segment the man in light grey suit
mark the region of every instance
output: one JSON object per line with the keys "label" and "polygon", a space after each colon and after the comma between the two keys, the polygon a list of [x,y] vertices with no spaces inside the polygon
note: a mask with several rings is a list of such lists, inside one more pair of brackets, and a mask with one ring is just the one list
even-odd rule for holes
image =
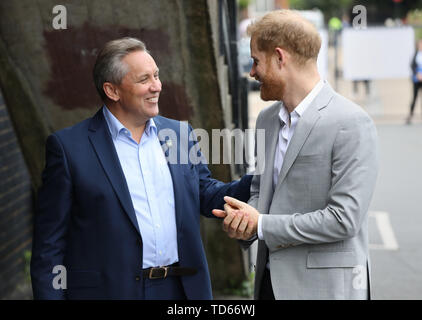
{"label": "man in light grey suit", "polygon": [[251,54],[254,62],[250,75],[261,82],[261,99],[266,100],[278,100],[275,104],[259,113],[256,129],[265,129],[265,163],[258,162],[258,166],[266,165],[256,171],[264,173],[253,177],[251,188],[251,197],[248,204],[226,196],[225,211],[213,210],[216,216],[225,218],[223,224],[230,237],[241,239],[245,248],[258,238],[258,250],[255,280],[255,299],[370,299],[369,293],[368,210],[376,181],[377,171],[377,135],[373,122],[362,108],[338,94],[319,76],[316,62],[321,43],[319,35],[314,26],[298,14],[287,9],[269,13],[248,27],[248,32],[251,36]]}

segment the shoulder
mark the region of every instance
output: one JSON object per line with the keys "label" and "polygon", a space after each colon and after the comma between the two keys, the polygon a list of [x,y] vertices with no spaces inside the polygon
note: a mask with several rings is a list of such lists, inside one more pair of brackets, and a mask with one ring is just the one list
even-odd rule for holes
{"label": "shoulder", "polygon": [[343,127],[352,125],[356,125],[356,123],[369,123],[373,124],[373,121],[365,109],[361,106],[341,95],[336,92],[333,97],[330,102],[329,102],[325,111],[326,114],[340,125]]}
{"label": "shoulder", "polygon": [[193,130],[187,121],[181,121],[161,116],[157,116],[153,118],[154,122],[157,127],[158,130],[166,129],[170,129],[174,130],[178,132],[182,130],[186,130],[186,127],[189,131]]}
{"label": "shoulder", "polygon": [[87,135],[87,132],[92,118],[88,118],[72,126],[64,128],[53,133],[52,135],[56,136],[60,141],[63,141],[74,140]]}
{"label": "shoulder", "polygon": [[75,124],[71,126],[56,131],[49,136],[50,139],[54,137],[62,144],[64,145],[68,144],[73,145],[80,143],[85,140],[87,140],[89,130],[94,128],[94,131],[103,125],[107,125],[103,113],[102,108],[100,108],[93,116]]}
{"label": "shoulder", "polygon": [[173,126],[178,126],[180,122],[181,121],[173,119],[158,115],[153,118],[152,118],[156,124],[162,125]]}

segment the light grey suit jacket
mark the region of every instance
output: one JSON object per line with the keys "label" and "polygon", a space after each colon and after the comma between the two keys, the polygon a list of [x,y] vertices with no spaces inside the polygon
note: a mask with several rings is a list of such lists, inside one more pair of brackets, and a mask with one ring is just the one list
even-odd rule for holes
{"label": "light grey suit jacket", "polygon": [[[366,299],[370,297],[369,292],[370,273],[369,268],[368,235],[368,209],[375,186],[378,168],[377,159],[377,136],[374,123],[362,108],[338,94],[326,83],[300,119],[287,149],[276,187],[273,187],[274,156],[280,127],[279,112],[281,105],[280,101],[260,112],[256,124],[256,129],[265,129],[265,162],[258,160],[258,172],[264,172],[253,177],[249,203],[262,214],[262,228],[264,241],[259,240],[255,284],[255,298],[258,298],[263,274],[269,252],[271,281],[276,299]],[[252,242],[242,242],[246,248]]]}

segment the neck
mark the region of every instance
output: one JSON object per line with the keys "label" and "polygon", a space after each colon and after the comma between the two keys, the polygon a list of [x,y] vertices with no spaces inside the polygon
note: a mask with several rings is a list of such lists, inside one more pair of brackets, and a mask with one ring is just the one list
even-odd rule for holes
{"label": "neck", "polygon": [[148,119],[144,119],[138,120],[135,116],[131,114],[126,112],[121,106],[116,103],[106,103],[107,107],[110,111],[131,133],[132,137],[136,142],[140,143],[141,138],[145,129]]}
{"label": "neck", "polygon": [[284,94],[282,98],[283,103],[290,114],[300,103],[312,90],[315,86],[321,79],[317,70],[316,65],[314,68],[297,70],[293,72],[294,76],[289,79],[286,83],[286,89]]}

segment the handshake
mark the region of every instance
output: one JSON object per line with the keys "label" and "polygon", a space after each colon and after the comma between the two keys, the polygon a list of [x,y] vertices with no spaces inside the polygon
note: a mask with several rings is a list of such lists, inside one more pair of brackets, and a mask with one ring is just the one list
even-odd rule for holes
{"label": "handshake", "polygon": [[224,199],[226,203],[224,206],[224,210],[215,209],[211,212],[217,217],[220,218],[224,218],[223,225],[223,230],[228,233],[229,238],[235,238],[241,240],[247,240],[257,233],[257,229],[259,213],[255,208],[243,202],[231,197],[227,196]]}

